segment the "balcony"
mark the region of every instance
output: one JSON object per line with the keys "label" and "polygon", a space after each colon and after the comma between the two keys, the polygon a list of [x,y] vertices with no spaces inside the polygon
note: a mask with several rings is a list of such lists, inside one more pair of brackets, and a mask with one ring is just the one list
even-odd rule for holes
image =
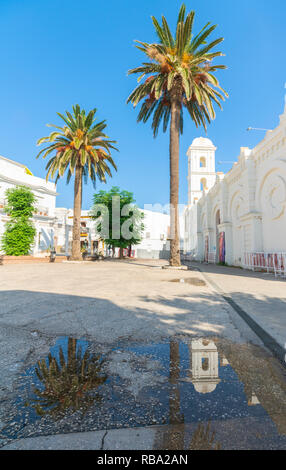
{"label": "balcony", "polygon": [[[47,207],[41,206],[37,206],[35,212],[34,211],[35,216],[48,217],[49,215],[49,210]],[[0,199],[0,211],[3,211],[5,205],[7,201],[4,199]]]}
{"label": "balcony", "polygon": [[38,216],[46,217],[49,216],[49,209],[47,207],[41,206],[37,206],[36,208],[35,215]]}

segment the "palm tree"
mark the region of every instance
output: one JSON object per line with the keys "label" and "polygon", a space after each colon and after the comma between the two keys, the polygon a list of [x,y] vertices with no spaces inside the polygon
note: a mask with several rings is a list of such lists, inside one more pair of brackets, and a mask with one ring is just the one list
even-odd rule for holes
{"label": "palm tree", "polygon": [[227,94],[219,85],[217,78],[213,74],[216,70],[227,68],[223,65],[213,65],[212,60],[216,57],[224,54],[212,51],[224,38],[220,38],[206,44],[206,40],[217,26],[208,24],[194,37],[193,33],[194,11],[185,16],[185,4],[180,7],[175,37],[172,35],[166,19],[162,15],[162,25],[152,16],[153,23],[159,40],[159,43],[149,43],[138,41],[136,47],[147,55],[147,61],[142,63],[139,67],[129,70],[128,74],[140,74],[138,80],[139,84],[129,96],[127,102],[132,102],[135,108],[142,99],[143,101],[137,120],[145,123],[153,115],[152,127],[155,138],[161,122],[163,122],[163,132],[167,130],[169,121],[171,116],[170,133],[170,208],[171,232],[170,265],[180,266],[178,201],[179,195],[179,136],[183,131],[183,112],[185,108],[197,127],[203,125],[206,131],[206,126],[215,116],[213,102],[221,106],[220,102]]}
{"label": "palm tree", "polygon": [[74,183],[74,202],[73,223],[72,260],[81,260],[80,237],[80,222],[82,199],[82,187],[83,179],[86,184],[89,177],[95,186],[96,177],[102,182],[106,182],[106,174],[112,176],[108,163],[116,170],[116,166],[111,156],[111,149],[117,150],[113,145],[115,141],[109,140],[107,135],[103,132],[106,127],[105,120],[95,124],[95,117],[96,109],[92,109],[88,114],[78,105],[73,106],[73,115],[66,110],[66,115],[58,114],[65,124],[61,127],[49,123],[47,127],[53,127],[59,130],[53,132],[48,136],[38,140],[37,144],[51,143],[39,152],[37,158],[41,155],[45,158],[49,155],[56,153],[48,162],[46,166],[47,173],[46,177],[47,181],[50,175],[53,179],[56,175],[55,182],[67,172],[67,183],[69,183],[72,175],[75,174]]}

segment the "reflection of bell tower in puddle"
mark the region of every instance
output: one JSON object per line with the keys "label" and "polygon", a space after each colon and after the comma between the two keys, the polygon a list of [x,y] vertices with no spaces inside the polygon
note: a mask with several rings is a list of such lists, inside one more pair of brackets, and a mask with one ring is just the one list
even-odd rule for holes
{"label": "reflection of bell tower in puddle", "polygon": [[192,341],[189,345],[190,369],[188,375],[189,376],[187,380],[193,383],[195,390],[200,393],[204,394],[213,392],[220,381],[218,367],[218,351],[214,342],[207,339],[197,339]]}

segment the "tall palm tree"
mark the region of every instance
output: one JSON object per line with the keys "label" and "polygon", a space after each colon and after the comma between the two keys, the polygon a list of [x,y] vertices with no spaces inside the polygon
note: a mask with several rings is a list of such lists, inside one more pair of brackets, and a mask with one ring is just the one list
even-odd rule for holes
{"label": "tall palm tree", "polygon": [[47,127],[53,127],[59,130],[53,132],[48,136],[38,140],[37,144],[51,143],[39,152],[37,159],[41,154],[45,159],[48,155],[56,153],[48,162],[46,166],[47,173],[46,177],[47,181],[50,175],[53,179],[56,175],[55,182],[67,172],[67,183],[69,183],[72,175],[75,173],[74,184],[73,238],[72,243],[72,260],[81,260],[80,233],[80,221],[82,201],[82,187],[83,179],[86,184],[89,177],[95,186],[96,177],[102,182],[106,182],[106,174],[112,176],[108,163],[116,170],[118,170],[111,156],[111,149],[117,150],[113,145],[115,141],[109,140],[107,135],[103,132],[106,127],[105,120],[95,124],[95,117],[96,109],[92,109],[88,114],[77,105],[73,107],[73,113],[66,111],[66,115],[58,114],[65,124],[61,127],[49,123]]}
{"label": "tall palm tree", "polygon": [[142,63],[139,67],[129,70],[128,74],[140,74],[138,80],[139,84],[129,96],[127,102],[132,102],[134,107],[143,99],[137,121],[145,122],[153,115],[152,127],[155,138],[161,122],[163,122],[163,131],[166,132],[171,116],[170,133],[170,208],[171,230],[170,265],[180,266],[178,201],[179,195],[179,136],[183,131],[183,112],[185,108],[197,127],[203,125],[206,131],[206,126],[215,116],[213,102],[221,106],[220,102],[227,94],[219,85],[217,78],[213,74],[216,70],[227,68],[223,65],[214,65],[211,61],[216,57],[224,54],[212,51],[224,38],[220,38],[206,44],[206,40],[216,27],[208,23],[197,35],[193,36],[193,25],[195,13],[191,11],[186,17],[185,4],[180,7],[175,36],[172,35],[166,19],[162,15],[162,25],[152,16],[153,23],[159,40],[159,43],[149,43],[138,41],[136,47],[147,55],[147,61]]}

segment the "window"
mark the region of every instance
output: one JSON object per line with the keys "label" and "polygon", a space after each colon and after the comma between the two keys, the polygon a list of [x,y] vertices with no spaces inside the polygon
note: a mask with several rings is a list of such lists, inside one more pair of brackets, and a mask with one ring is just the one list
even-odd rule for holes
{"label": "window", "polygon": [[209,368],[209,358],[204,357],[203,359],[202,357],[202,370],[207,371]]}
{"label": "window", "polygon": [[221,223],[220,216],[220,210],[217,210],[216,215],[216,226],[217,226]]}
{"label": "window", "polygon": [[208,189],[207,187],[207,183],[206,178],[202,178],[200,182],[200,190],[203,191]]}
{"label": "window", "polygon": [[201,157],[200,160],[200,166],[201,168],[205,168],[206,166],[206,158],[205,157]]}

